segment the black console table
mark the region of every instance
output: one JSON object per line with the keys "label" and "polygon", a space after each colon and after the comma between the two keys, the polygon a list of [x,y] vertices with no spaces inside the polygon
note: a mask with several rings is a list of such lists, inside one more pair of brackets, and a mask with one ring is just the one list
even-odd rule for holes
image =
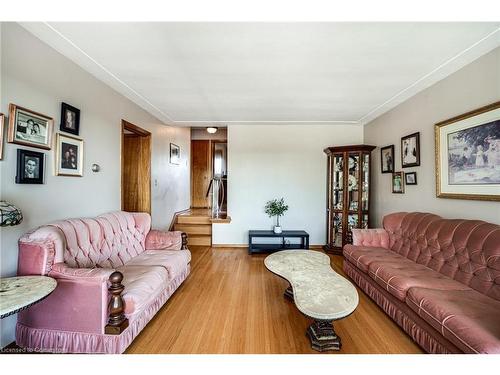
{"label": "black console table", "polygon": [[[288,230],[278,234],[273,231],[267,230],[249,230],[249,243],[248,250],[249,254],[274,252],[282,250],[293,249],[309,249],[309,235],[307,232],[299,230]],[[253,243],[253,238],[280,238],[283,240],[278,244],[257,244]],[[287,244],[285,241],[286,238],[300,238],[301,240],[300,244]]]}

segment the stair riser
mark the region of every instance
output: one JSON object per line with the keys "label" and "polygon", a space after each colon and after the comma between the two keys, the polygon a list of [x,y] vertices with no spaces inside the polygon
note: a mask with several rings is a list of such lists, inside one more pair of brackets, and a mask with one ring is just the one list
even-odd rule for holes
{"label": "stair riser", "polygon": [[211,246],[211,236],[205,236],[189,237],[189,234],[188,237],[188,246],[192,245],[193,246]]}
{"label": "stair riser", "polygon": [[177,219],[177,223],[180,224],[211,224],[211,221],[209,217],[205,217],[187,216],[178,216]]}
{"label": "stair riser", "polygon": [[175,224],[175,230],[177,231],[181,231],[186,233],[189,235],[211,235],[212,231],[212,226],[210,225],[202,225],[204,224],[197,225]]}

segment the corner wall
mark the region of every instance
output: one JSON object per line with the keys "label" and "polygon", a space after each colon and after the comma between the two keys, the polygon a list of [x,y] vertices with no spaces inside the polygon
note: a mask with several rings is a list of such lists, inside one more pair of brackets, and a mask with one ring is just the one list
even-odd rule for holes
{"label": "corner wall", "polygon": [[363,143],[363,127],[356,125],[229,125],[228,130],[228,213],[232,220],[230,224],[213,224],[213,244],[248,244],[248,229],[272,229],[274,221],[264,213],[264,205],[268,200],[283,197],[290,208],[280,220],[284,230],[306,230],[310,235],[310,244],[326,244],[326,180],[327,158],[323,151],[325,147]]}
{"label": "corner wall", "polygon": [[[460,218],[479,219],[500,224],[500,202],[492,202],[437,198],[436,195],[434,124],[500,100],[500,48],[498,48],[418,94],[366,125],[364,132],[365,143],[379,146],[373,151],[374,167],[372,174],[372,215],[373,223],[380,227],[382,217],[388,213],[400,211],[418,211],[431,212],[447,218]],[[395,171],[417,172],[417,186],[405,186],[405,194],[392,194],[391,189],[391,175],[380,173],[380,147],[395,144]],[[420,131],[420,142],[421,166],[401,169],[401,156],[400,137]]]}
{"label": "corner wall", "polygon": [[[2,277],[15,276],[17,269],[17,240],[24,233],[40,225],[56,220],[74,217],[90,217],[121,208],[121,120],[125,119],[152,132],[152,211],[153,227],[167,229],[174,212],[190,207],[190,176],[189,171],[190,149],[190,129],[167,126],[51,48],[15,23],[1,23],[1,91],[0,112],[8,114],[8,103],[14,103],[54,117],[54,132],[59,132],[60,106],[63,101],[73,105],[81,110],[80,136],[84,141],[84,177],[54,176],[54,149],[47,151],[4,142],[3,158],[0,162],[0,198],[13,203],[23,210],[24,222],[16,227],[1,228],[0,273]],[[18,148],[29,149],[45,153],[45,183],[41,185],[27,185],[15,184],[16,166],[16,153]],[[14,341],[15,315],[1,321],[1,347]],[[169,142],[181,146],[181,165],[173,165],[169,163]],[[101,166],[100,173],[92,173],[91,166],[94,162]]]}

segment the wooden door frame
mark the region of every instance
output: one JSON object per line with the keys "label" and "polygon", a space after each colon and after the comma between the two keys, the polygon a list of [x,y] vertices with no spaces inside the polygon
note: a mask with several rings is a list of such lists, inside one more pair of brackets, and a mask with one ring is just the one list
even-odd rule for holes
{"label": "wooden door frame", "polygon": [[148,167],[149,171],[149,182],[148,186],[150,194],[149,195],[148,213],[151,214],[151,199],[152,195],[151,188],[151,157],[152,151],[151,132],[146,130],[123,119],[122,118],[121,125],[121,150],[120,154],[121,162],[120,160],[121,168],[120,186],[121,194],[121,209],[124,210],[124,195],[123,182],[124,160],[123,154],[124,150],[124,144],[125,132],[126,130],[135,134],[139,136],[149,138],[149,151],[148,149],[149,157],[148,159],[149,163]]}

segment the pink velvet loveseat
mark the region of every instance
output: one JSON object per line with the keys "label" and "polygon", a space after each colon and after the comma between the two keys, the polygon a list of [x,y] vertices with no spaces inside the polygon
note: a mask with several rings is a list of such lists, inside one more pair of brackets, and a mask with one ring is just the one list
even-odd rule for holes
{"label": "pink velvet loveseat", "polygon": [[346,245],[343,250],[345,272],[406,332],[426,351],[432,353],[500,353],[500,226],[476,220],[449,220],[432,214],[415,212],[411,213],[394,213],[383,218],[383,229],[353,230],[353,245]]}
{"label": "pink velvet loveseat", "polygon": [[187,277],[190,271],[190,252],[186,249],[187,236],[180,232],[164,232],[151,229],[151,219],[149,214],[141,213],[113,212],[94,218],[64,220],[43,226],[23,236],[19,241],[18,275],[47,275],[57,280],[57,287],[45,300],[19,313],[16,331],[16,341],[19,346],[39,351],[82,353],[122,353]]}

